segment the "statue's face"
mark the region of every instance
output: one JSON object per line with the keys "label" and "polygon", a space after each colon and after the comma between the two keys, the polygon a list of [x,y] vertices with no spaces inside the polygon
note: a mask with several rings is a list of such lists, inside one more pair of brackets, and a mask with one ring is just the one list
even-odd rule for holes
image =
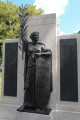
{"label": "statue's face", "polygon": [[39,34],[36,33],[36,34],[32,36],[32,42],[36,42],[39,41]]}
{"label": "statue's face", "polygon": [[31,33],[30,37],[33,43],[37,43],[38,40],[39,42],[39,32],[35,32]]}
{"label": "statue's face", "polygon": [[35,34],[37,35],[34,35],[34,37],[33,41],[39,41],[39,35]]}

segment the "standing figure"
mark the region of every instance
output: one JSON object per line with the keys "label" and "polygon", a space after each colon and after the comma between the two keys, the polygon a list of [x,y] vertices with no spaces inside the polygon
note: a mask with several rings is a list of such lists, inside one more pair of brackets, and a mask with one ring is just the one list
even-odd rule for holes
{"label": "standing figure", "polygon": [[30,36],[30,37],[32,41],[33,42],[26,42],[25,57],[25,72],[24,89],[24,102],[22,106],[17,110],[19,111],[23,111],[27,108],[38,108],[42,109],[46,108],[46,107],[48,104],[50,96],[50,94],[52,90],[52,55],[51,50],[46,48],[46,46],[42,43],[38,43],[39,39],[39,32],[33,32]]}

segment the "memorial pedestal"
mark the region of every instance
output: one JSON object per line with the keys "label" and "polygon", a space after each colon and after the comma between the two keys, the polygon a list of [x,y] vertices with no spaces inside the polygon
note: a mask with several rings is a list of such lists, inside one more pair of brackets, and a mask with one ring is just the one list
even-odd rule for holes
{"label": "memorial pedestal", "polygon": [[[64,111],[57,111],[57,115],[56,118],[52,119],[55,120],[80,120],[80,112],[76,112]],[[54,116],[54,115],[53,114],[53,116]]]}
{"label": "memorial pedestal", "polygon": [[53,112],[51,111],[52,112],[48,115],[40,114],[35,113],[21,112],[17,112],[16,116],[16,120],[53,120]]}
{"label": "memorial pedestal", "polygon": [[0,103],[0,120],[16,120],[16,114],[18,106],[14,105],[4,104]]}
{"label": "memorial pedestal", "polygon": [[51,111],[49,115],[35,113],[25,112],[19,112],[16,110],[20,107],[19,106],[6,104],[1,104],[0,102],[0,120],[53,120],[53,111]]}

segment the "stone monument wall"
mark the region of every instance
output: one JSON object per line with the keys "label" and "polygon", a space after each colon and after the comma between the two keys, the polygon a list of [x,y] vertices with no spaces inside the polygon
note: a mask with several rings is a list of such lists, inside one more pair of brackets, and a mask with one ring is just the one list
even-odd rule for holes
{"label": "stone monument wall", "polygon": [[27,36],[27,40],[31,41],[30,36],[32,32],[38,31],[39,33],[39,42],[44,43],[47,47],[47,48],[51,49],[52,53],[52,68],[53,74],[52,72],[53,77],[52,75],[53,79],[53,89],[54,89],[51,96],[50,100],[49,105],[50,108],[55,109],[56,107],[55,108],[56,102],[56,93],[55,95],[56,91],[56,87],[55,89],[56,83],[56,64],[57,66],[56,62],[57,64],[56,55],[56,36],[57,32],[56,34],[57,29],[56,26],[57,26],[56,21],[56,14],[49,14],[47,15],[33,16],[28,18],[28,23],[27,21],[26,26],[28,26]]}
{"label": "stone monument wall", "polygon": [[[3,47],[3,61],[2,84],[2,93],[0,107],[0,119],[7,119],[11,120],[26,119],[26,116],[28,120],[36,119],[34,120],[46,119],[48,120],[53,119],[53,112],[52,110],[50,115],[46,115],[30,113],[22,113],[17,112],[17,108],[18,108],[23,104],[24,98],[24,59],[22,59],[22,53],[20,49],[15,46],[17,45],[18,47],[19,43],[19,39],[11,39],[9,40],[4,40]],[[51,94],[50,100],[48,106],[48,108],[50,108],[54,110],[56,110],[56,86],[57,78],[56,74],[57,70],[57,64],[56,53],[57,55],[56,46],[56,37],[57,31],[56,26],[56,14],[51,14],[47,15],[44,15],[29,17],[27,22],[26,25],[28,25],[27,38],[30,42],[30,36],[32,32],[38,31],[39,33],[39,42],[44,43],[47,47],[47,48],[51,49],[52,53],[52,72],[53,86],[53,90]],[[10,74],[13,73],[15,74],[15,78],[17,78],[13,80],[13,78],[14,76]],[[16,54],[16,58],[15,56],[13,60],[13,56]],[[13,44],[15,48],[13,51]],[[15,69],[15,68],[18,70],[14,71],[16,70],[12,70]],[[12,76],[13,76],[13,77],[11,79],[11,75]],[[15,49],[16,51],[14,51]],[[15,52],[15,54],[13,53]],[[10,63],[9,65],[9,61]],[[15,65],[14,63],[15,61]],[[11,69],[12,67],[13,69]],[[12,53],[14,54],[11,54]],[[13,85],[14,84],[16,85]]]}
{"label": "stone monument wall", "polygon": [[[48,106],[48,108],[51,108],[52,110],[50,114],[51,115],[46,115],[33,113],[23,112],[22,113],[18,112],[17,113],[17,108],[18,108],[23,104],[24,96],[24,59],[22,59],[22,53],[20,49],[16,49],[19,44],[19,39],[4,40],[3,47],[3,61],[2,90],[2,94],[0,106],[0,119],[13,120],[23,120],[21,119],[28,120],[39,120],[43,119],[52,120],[79,120],[80,118],[80,79],[80,35],[74,35],[76,34],[70,35],[58,35],[57,37],[57,26],[60,28],[59,24],[56,23],[56,14],[51,14],[47,15],[44,15],[29,17],[26,26],[28,26],[28,30],[26,34],[28,34],[26,36],[29,41],[31,41],[30,38],[31,33],[37,31],[39,32],[39,41],[47,46],[47,48],[51,49],[52,53],[52,73],[53,85],[53,89]],[[8,75],[12,73],[13,71],[17,80],[15,79],[13,82],[13,78],[9,79]],[[18,52],[13,51],[13,46],[11,47],[12,43],[14,45],[15,49]],[[16,72],[14,71],[15,67],[17,68]],[[14,55],[16,55],[14,60],[13,57]],[[9,61],[12,61],[12,65],[11,62],[9,65]],[[8,79],[4,78],[7,76]],[[11,67],[12,69],[13,67],[12,72],[11,71]],[[14,64],[15,61],[16,67]],[[15,52],[16,54],[13,53]],[[9,58],[10,55],[10,60]],[[8,71],[5,70],[7,69]],[[17,77],[16,75],[17,72]],[[10,84],[10,89],[9,87]],[[15,86],[15,91],[14,89]]]}
{"label": "stone monument wall", "polygon": [[[57,115],[59,119],[60,120],[79,120],[80,118],[80,35],[78,34],[73,34],[71,35],[61,35],[57,36],[57,90],[56,94],[57,96],[56,103],[56,107]],[[70,54],[71,52],[71,54],[68,59],[68,55]],[[62,82],[63,77],[64,79]],[[66,55],[63,54],[66,53]],[[68,67],[66,66],[67,64],[68,66]],[[65,68],[63,67],[64,65],[65,67]],[[64,87],[65,84],[65,89]],[[64,47],[65,45],[65,49]],[[67,59],[66,57],[67,55]],[[69,70],[68,68],[69,66]],[[72,66],[72,70],[71,68]],[[64,76],[65,74],[65,78]],[[70,79],[71,78],[73,79]]]}
{"label": "stone monument wall", "polygon": [[23,74],[24,70],[24,60],[22,60],[22,53],[19,48],[18,46],[19,42],[19,39],[7,39],[9,40],[4,40],[3,45],[3,57],[2,72],[2,86],[1,99],[1,103],[4,104],[14,105],[18,105],[23,103],[23,96],[24,94],[23,89],[24,88],[20,87],[24,85],[24,79],[23,81],[24,77],[23,76],[24,72]]}

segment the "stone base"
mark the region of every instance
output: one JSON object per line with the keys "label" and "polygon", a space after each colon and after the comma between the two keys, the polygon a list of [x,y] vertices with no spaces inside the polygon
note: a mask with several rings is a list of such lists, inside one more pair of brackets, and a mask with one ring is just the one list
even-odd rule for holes
{"label": "stone base", "polygon": [[6,104],[0,104],[0,120],[80,120],[80,112],[62,111],[58,110],[60,111],[57,110],[57,111],[52,110],[49,115],[35,113],[23,112],[19,112],[16,110],[20,107],[19,106]]}
{"label": "stone base", "polygon": [[53,114],[52,110],[49,115],[47,115],[39,113],[30,113],[30,111],[26,112],[19,112],[16,110],[20,107],[19,106],[6,104],[0,104],[0,120],[54,120],[52,119],[53,115]]}
{"label": "stone base", "polygon": [[53,120],[53,112],[50,113],[50,115],[39,114],[33,113],[21,112],[17,112],[16,116],[16,120]]}
{"label": "stone base", "polygon": [[80,112],[78,113],[79,112],[75,113],[77,112],[63,111],[52,111],[50,115],[37,114],[31,113],[22,112],[21,114],[21,112],[17,112],[16,116],[16,120],[80,120]]}
{"label": "stone base", "polygon": [[16,120],[16,116],[17,108],[20,106],[6,104],[0,104],[0,120]]}
{"label": "stone base", "polygon": [[[63,111],[58,111],[57,114],[56,118],[52,120],[80,120],[80,112],[75,112],[65,111],[67,112]],[[54,116],[54,115],[53,114],[53,116]]]}
{"label": "stone base", "polygon": [[1,120],[8,120],[6,119],[0,119]]}

